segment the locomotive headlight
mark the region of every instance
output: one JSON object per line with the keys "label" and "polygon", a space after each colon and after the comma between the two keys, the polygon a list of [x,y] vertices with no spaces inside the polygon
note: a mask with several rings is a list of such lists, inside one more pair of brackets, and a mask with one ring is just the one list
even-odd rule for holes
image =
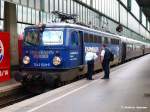
{"label": "locomotive headlight", "polygon": [[23,59],[23,63],[25,64],[29,64],[30,62],[30,57],[29,56],[25,56]]}
{"label": "locomotive headlight", "polygon": [[53,65],[57,66],[61,64],[61,60],[60,57],[56,56],[53,58]]}

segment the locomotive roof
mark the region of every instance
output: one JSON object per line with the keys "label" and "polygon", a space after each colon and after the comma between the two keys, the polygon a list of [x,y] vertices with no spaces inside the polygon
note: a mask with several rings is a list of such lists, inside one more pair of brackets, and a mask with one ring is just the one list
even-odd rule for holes
{"label": "locomotive roof", "polygon": [[[47,28],[76,28],[81,30],[88,31],[95,33],[104,35],[110,37],[117,37],[117,35],[110,33],[105,32],[98,30],[97,30],[83,26],[76,24],[74,24],[62,22],[60,23],[49,23],[44,26]],[[36,25],[31,26],[25,27],[28,28],[37,28],[40,26]]]}
{"label": "locomotive roof", "polygon": [[116,37],[116,35],[111,33],[104,32],[99,30],[97,30],[87,27],[80,25],[76,24],[64,23],[50,23],[52,24],[47,24],[46,27],[61,27],[72,28],[76,28],[81,30],[88,31],[96,33],[100,33],[104,35]]}
{"label": "locomotive roof", "polygon": [[[49,23],[44,26],[47,28],[76,28],[81,30],[88,31],[89,33],[89,31],[94,33],[103,35],[108,37],[112,37],[120,39],[125,42],[134,43],[147,44],[149,43],[146,43],[136,40],[128,38],[124,36],[122,36],[115,34],[110,33],[101,31],[99,30],[97,30],[83,26],[76,24],[74,24],[62,22],[60,23]],[[40,26],[36,25],[32,25],[34,26],[29,26],[24,29],[29,28],[37,28]]]}

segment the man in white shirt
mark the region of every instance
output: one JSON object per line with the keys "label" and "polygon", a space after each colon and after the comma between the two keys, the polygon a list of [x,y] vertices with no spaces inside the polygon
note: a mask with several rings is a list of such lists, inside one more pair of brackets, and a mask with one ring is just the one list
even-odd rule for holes
{"label": "man in white shirt", "polygon": [[104,47],[101,51],[100,56],[101,56],[100,60],[101,58],[101,64],[103,62],[105,54],[105,49]]}
{"label": "man in white shirt", "polygon": [[94,61],[98,56],[97,57],[96,53],[91,52],[87,52],[85,56],[85,60],[86,60],[88,66],[87,79],[89,80],[93,80],[92,77],[92,75],[94,71]]}

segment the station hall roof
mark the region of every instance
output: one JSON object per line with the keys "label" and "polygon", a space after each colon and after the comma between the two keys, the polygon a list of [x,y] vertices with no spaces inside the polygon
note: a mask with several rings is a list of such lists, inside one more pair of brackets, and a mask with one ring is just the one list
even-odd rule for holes
{"label": "station hall roof", "polygon": [[150,0],[136,0],[140,6],[147,17],[148,17],[148,18],[150,22]]}

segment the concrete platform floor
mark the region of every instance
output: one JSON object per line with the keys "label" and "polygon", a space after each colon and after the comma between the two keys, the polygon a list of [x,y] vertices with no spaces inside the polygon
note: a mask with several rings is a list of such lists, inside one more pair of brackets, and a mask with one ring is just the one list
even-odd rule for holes
{"label": "concrete platform floor", "polygon": [[15,89],[16,89],[21,86],[21,83],[16,82],[13,78],[8,81],[4,82],[2,82],[0,84],[0,97]]}
{"label": "concrete platform floor", "polygon": [[150,55],[147,55],[142,57],[121,65],[111,69],[111,75],[109,80],[104,80],[100,79],[100,78],[103,73],[100,73],[95,76],[95,80],[91,81],[89,81],[85,79],[79,81],[57,89],[43,94],[27,100],[13,105],[2,109],[1,108],[0,112],[150,112]]}

